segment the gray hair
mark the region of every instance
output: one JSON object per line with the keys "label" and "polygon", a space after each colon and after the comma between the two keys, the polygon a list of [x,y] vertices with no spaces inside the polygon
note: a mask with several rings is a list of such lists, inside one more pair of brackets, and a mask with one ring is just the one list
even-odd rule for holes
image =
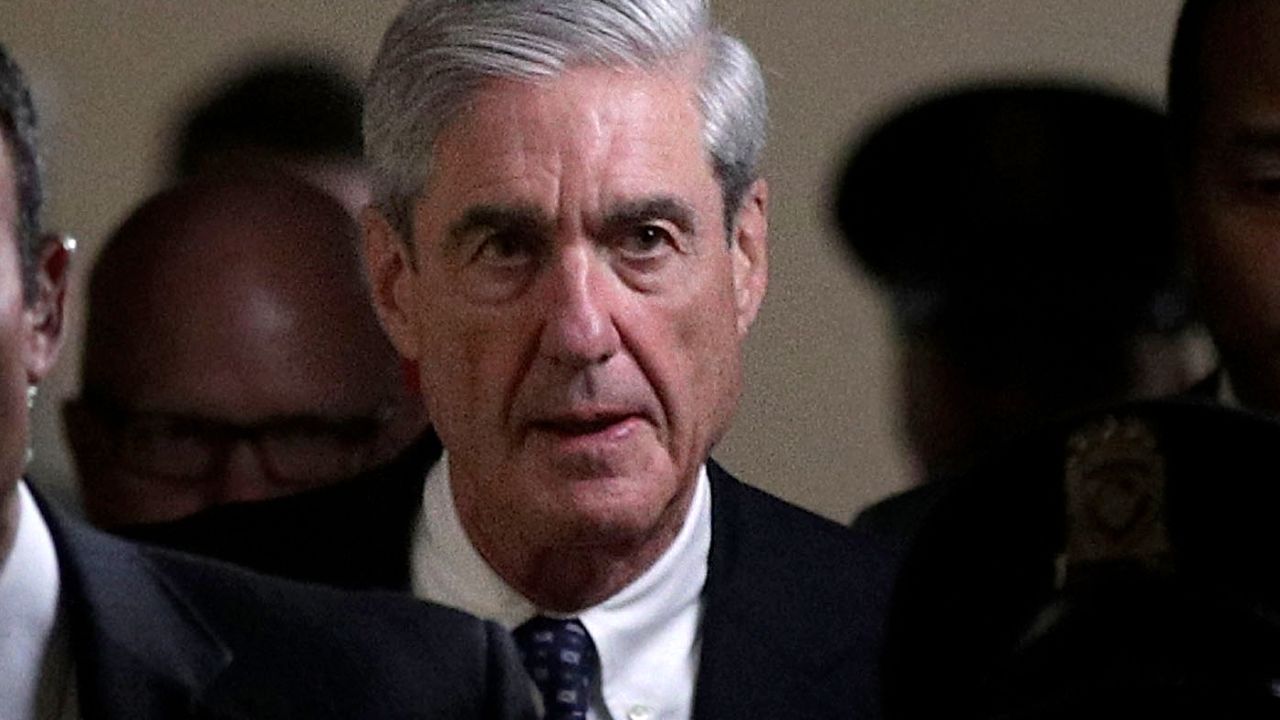
{"label": "gray hair", "polygon": [[435,141],[444,128],[465,110],[470,94],[492,78],[532,79],[555,76],[574,64],[647,69],[696,53],[703,53],[697,92],[703,123],[703,142],[722,192],[726,229],[731,228],[743,195],[756,178],[768,127],[764,83],[758,64],[744,43],[713,26],[705,0],[411,0],[388,28],[367,82],[364,124],[366,153],[374,171],[374,199],[406,242],[412,242],[412,204],[426,185]]}
{"label": "gray hair", "polygon": [[42,161],[38,147],[36,111],[25,74],[4,46],[0,44],[0,143],[5,143],[10,153],[17,206],[16,229],[25,302],[30,305],[36,298],[38,266],[38,258],[49,239],[41,230],[41,214],[45,196],[42,177]]}

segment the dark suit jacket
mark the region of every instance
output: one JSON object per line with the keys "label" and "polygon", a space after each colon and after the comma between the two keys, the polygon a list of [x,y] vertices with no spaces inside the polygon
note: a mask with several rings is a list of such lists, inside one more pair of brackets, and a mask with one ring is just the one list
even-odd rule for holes
{"label": "dark suit jacket", "polygon": [[434,432],[427,433],[388,464],[341,483],[290,496],[258,502],[244,502],[219,506],[177,521],[120,528],[112,531],[125,537],[223,560],[272,575],[348,588],[409,591],[408,548],[422,500],[426,472],[441,457],[441,444]]}
{"label": "dark suit jacket", "polygon": [[[742,717],[779,718],[873,718],[879,715],[875,675],[883,613],[887,603],[890,569],[886,552],[866,537],[742,484],[713,462],[708,464],[712,495],[712,539],[702,640],[702,656],[695,698],[695,717],[702,720]],[[272,501],[216,508],[184,521],[131,530],[134,536],[257,565],[266,569],[347,586],[408,589],[410,533],[421,501],[426,473],[440,452],[431,437],[383,470],[339,486]],[[313,547],[335,545],[326,533],[335,534],[348,551],[340,563],[320,568]],[[266,551],[265,558],[253,555],[255,548]]]}
{"label": "dark suit jacket", "polygon": [[694,715],[696,720],[718,720],[722,718],[879,718],[878,667],[881,634],[891,581],[891,567],[882,548],[868,538],[737,481],[715,463],[709,463],[712,498],[712,538]]}
{"label": "dark suit jacket", "polygon": [[63,603],[68,614],[82,716],[87,720],[170,720],[176,718],[262,719],[379,718],[534,718],[528,686],[505,632],[462,613],[391,594],[360,594],[264,577],[232,567],[123,542],[62,517],[40,502],[54,540],[61,569]]}
{"label": "dark suit jacket", "polygon": [[[984,706],[1007,689],[1009,676],[1024,681],[1035,665],[1063,670],[1037,679],[1036,692],[1096,689],[1106,683],[1148,681],[1141,672],[1173,665],[1186,687],[1196,687],[1191,680],[1209,672],[1244,678],[1251,671],[1243,645],[1205,650],[1226,635],[1220,626],[1251,608],[1273,621],[1280,613],[1280,574],[1273,569],[1280,546],[1280,526],[1274,519],[1280,504],[1280,426],[1274,419],[1218,406],[1204,393],[1190,393],[1176,398],[1118,405],[1051,425],[983,461],[972,473],[940,487],[912,542],[900,573],[888,624],[884,662],[886,716],[897,719],[989,717]],[[1067,440],[1077,429],[1104,416],[1139,419],[1154,432],[1165,478],[1164,515],[1172,548],[1172,582],[1210,598],[1222,609],[1215,615],[1181,609],[1176,623],[1160,624],[1176,596],[1160,593],[1137,613],[1095,645],[1086,645],[1116,606],[1108,596],[1091,599],[1090,615],[1072,631],[1047,635],[1045,628],[1059,627],[1072,596],[1056,587],[1056,562],[1065,545],[1064,477],[1071,450]],[[1266,649],[1272,668],[1280,657],[1280,641]],[[1051,637],[1058,644],[1048,649],[1041,637]],[[1221,618],[1211,633],[1203,629]]]}

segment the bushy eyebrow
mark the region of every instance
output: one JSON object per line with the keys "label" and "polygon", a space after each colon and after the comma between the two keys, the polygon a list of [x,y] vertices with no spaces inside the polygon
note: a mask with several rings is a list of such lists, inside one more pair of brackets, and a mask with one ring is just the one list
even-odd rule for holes
{"label": "bushy eyebrow", "polygon": [[445,252],[453,252],[465,245],[469,238],[478,232],[486,230],[513,231],[529,234],[546,232],[553,222],[539,209],[533,206],[478,205],[469,208],[461,218],[449,225],[446,234]]}
{"label": "bushy eyebrow", "polygon": [[[553,235],[555,220],[534,205],[509,205],[480,204],[470,208],[457,220],[449,225],[446,231],[445,252],[451,254],[463,249],[472,237],[482,232],[513,232],[527,237]],[[696,235],[698,230],[695,210],[686,202],[673,196],[662,195],[618,202],[607,209],[602,226],[608,232],[659,219],[673,223],[684,233]]]}
{"label": "bushy eyebrow", "polygon": [[657,219],[662,219],[673,223],[683,232],[696,236],[698,231],[695,210],[686,202],[673,196],[655,196],[641,199],[623,201],[610,207],[604,219],[604,226],[611,229],[630,226]]}

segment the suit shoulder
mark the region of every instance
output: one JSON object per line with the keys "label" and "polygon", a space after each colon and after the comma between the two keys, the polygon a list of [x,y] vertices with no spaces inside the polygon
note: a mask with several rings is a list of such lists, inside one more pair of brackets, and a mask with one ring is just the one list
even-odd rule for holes
{"label": "suit shoulder", "polygon": [[245,697],[259,695],[264,682],[284,694],[320,687],[335,689],[337,701],[354,717],[382,707],[431,708],[433,717],[472,717],[489,707],[493,717],[530,717],[521,708],[527,694],[514,650],[506,633],[494,624],[453,609],[419,600],[407,595],[379,591],[357,592],[266,576],[225,564],[158,549],[144,549],[144,555],[173,594],[193,608],[193,615],[211,629],[237,658],[223,683]]}
{"label": "suit shoulder", "polygon": [[885,557],[886,548],[873,534],[847,527],[744,483],[721,471],[713,475],[713,510],[724,523],[751,530],[741,533],[737,539],[769,554],[793,556],[797,553],[827,558],[835,562],[845,562],[851,555],[866,561],[873,561]]}
{"label": "suit shoulder", "polygon": [[[740,704],[745,676],[754,708],[765,708],[768,716],[835,717],[875,717],[877,666],[891,585],[892,562],[874,537],[848,528],[741,483],[716,468],[712,477],[712,544],[708,572],[702,672],[715,687],[704,692],[704,702]],[[761,689],[804,679],[801,706],[784,690]]]}
{"label": "suit shoulder", "polygon": [[856,604],[853,598],[865,598],[863,605],[881,606],[891,586],[895,554],[878,538],[860,530],[851,529],[743,483],[720,471],[713,475],[713,562],[720,576],[734,578],[739,583],[756,584],[796,598],[803,603],[840,599]]}
{"label": "suit shoulder", "polygon": [[[483,637],[485,630],[480,620],[463,612],[419,600],[404,594],[381,591],[355,591],[269,576],[216,560],[195,557],[169,550],[143,546],[142,555],[156,570],[161,580],[186,601],[211,618],[225,618],[240,626],[248,616],[282,622],[286,628],[319,624],[325,628],[327,635],[356,640],[379,628],[418,629],[440,636],[463,636],[473,639]],[[343,623],[331,624],[333,617],[343,617]]]}
{"label": "suit shoulder", "polygon": [[[202,695],[213,707],[236,707],[239,715],[249,717],[532,717],[529,695],[510,641],[500,628],[460,612],[388,593],[359,593],[264,576],[218,562],[127,542],[54,515],[51,527],[64,573],[78,650],[91,656],[98,700],[119,696],[150,703],[156,684],[205,682],[213,670],[217,679]],[[123,685],[132,688],[122,695],[111,688]]]}

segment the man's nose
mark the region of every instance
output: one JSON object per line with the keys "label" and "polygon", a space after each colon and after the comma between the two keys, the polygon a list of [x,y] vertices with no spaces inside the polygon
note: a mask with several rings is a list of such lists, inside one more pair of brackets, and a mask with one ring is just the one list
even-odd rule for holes
{"label": "man's nose", "polygon": [[544,278],[545,290],[536,301],[544,303],[543,314],[545,321],[541,343],[542,355],[576,368],[605,362],[618,351],[621,341],[614,322],[616,291],[607,261],[590,245],[585,243],[567,248],[555,256]]}
{"label": "man's nose", "polygon": [[236,441],[230,446],[219,474],[215,476],[209,495],[212,502],[218,504],[267,499],[273,495],[272,484],[263,460],[251,442],[242,438]]}

